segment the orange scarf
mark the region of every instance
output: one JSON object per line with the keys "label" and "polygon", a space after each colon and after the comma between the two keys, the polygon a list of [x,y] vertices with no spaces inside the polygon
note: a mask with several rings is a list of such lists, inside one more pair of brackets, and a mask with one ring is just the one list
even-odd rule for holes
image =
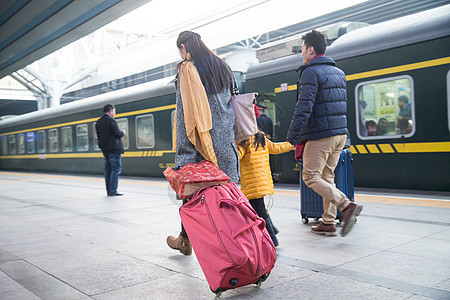
{"label": "orange scarf", "polygon": [[[189,53],[187,59],[183,61],[179,69],[179,78],[180,90],[184,113],[184,118],[187,136],[190,142],[194,145],[196,150],[207,160],[212,162],[217,166],[217,159],[214,151],[211,137],[209,132],[212,128],[212,120],[210,108],[206,92],[197,70],[191,61]],[[177,112],[175,112],[173,139],[173,144],[176,148],[176,116]]]}

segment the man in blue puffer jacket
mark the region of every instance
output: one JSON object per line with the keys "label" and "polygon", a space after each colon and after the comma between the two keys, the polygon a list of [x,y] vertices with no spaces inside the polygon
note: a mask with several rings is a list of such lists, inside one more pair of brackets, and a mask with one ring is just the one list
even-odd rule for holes
{"label": "man in blue puffer jacket", "polygon": [[324,55],[327,43],[325,38],[320,32],[313,30],[302,37],[303,42],[302,49],[303,65],[297,70],[301,72],[297,90],[297,101],[294,116],[291,122],[287,137],[287,141],[294,145],[305,143],[303,155],[303,170],[302,177],[306,185],[323,197],[324,201],[324,211],[321,221],[318,226],[312,226],[312,232],[331,236],[336,235],[335,219],[337,211],[336,206],[344,213],[342,217],[344,224],[341,234],[345,236],[351,229],[363,206],[352,202],[334,185],[334,170],[339,160],[340,153],[344,146],[347,135],[347,123],[346,114],[347,106],[346,81],[344,72],[336,67],[333,59]]}

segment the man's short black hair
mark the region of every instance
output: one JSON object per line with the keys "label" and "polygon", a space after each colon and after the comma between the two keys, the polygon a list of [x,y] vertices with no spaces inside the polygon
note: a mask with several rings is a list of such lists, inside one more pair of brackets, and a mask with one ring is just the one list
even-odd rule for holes
{"label": "man's short black hair", "polygon": [[106,113],[114,109],[115,108],[114,105],[110,104],[108,104],[103,107],[103,112]]}
{"label": "man's short black hair", "polygon": [[399,97],[398,96],[398,101],[403,102],[407,104],[408,104],[409,100],[408,97],[407,97],[403,95]]}
{"label": "man's short black hair", "polygon": [[324,35],[318,31],[314,30],[313,30],[301,37],[304,42],[306,48],[313,46],[316,53],[317,54],[324,54],[326,49],[327,45],[326,39]]}

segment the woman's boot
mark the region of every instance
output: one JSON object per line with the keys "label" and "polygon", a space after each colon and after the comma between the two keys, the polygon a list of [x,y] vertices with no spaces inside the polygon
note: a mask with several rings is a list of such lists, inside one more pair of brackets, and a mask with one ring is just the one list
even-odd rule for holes
{"label": "woman's boot", "polygon": [[191,255],[192,251],[192,247],[188,237],[184,237],[180,235],[176,238],[173,236],[168,236],[167,239],[167,244],[173,249],[179,250],[182,254],[187,255]]}

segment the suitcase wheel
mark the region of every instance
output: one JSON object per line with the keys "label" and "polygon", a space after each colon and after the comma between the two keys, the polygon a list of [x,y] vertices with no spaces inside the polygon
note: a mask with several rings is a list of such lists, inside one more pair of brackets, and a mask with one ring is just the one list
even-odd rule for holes
{"label": "suitcase wheel", "polygon": [[220,297],[222,293],[223,292],[227,290],[227,288],[219,288],[216,290],[212,290],[211,286],[210,289],[213,293],[215,293],[217,297]]}
{"label": "suitcase wheel", "polygon": [[308,217],[303,217],[302,220],[303,225],[304,224],[308,224],[309,222],[309,221]]}
{"label": "suitcase wheel", "polygon": [[230,285],[234,287],[235,286],[237,286],[239,282],[237,278],[232,278],[232,280],[231,278],[229,282],[230,284]]}
{"label": "suitcase wheel", "polygon": [[263,282],[270,276],[268,275],[270,274],[266,273],[262,275],[259,280],[255,283],[258,287],[261,286],[262,282]]}

